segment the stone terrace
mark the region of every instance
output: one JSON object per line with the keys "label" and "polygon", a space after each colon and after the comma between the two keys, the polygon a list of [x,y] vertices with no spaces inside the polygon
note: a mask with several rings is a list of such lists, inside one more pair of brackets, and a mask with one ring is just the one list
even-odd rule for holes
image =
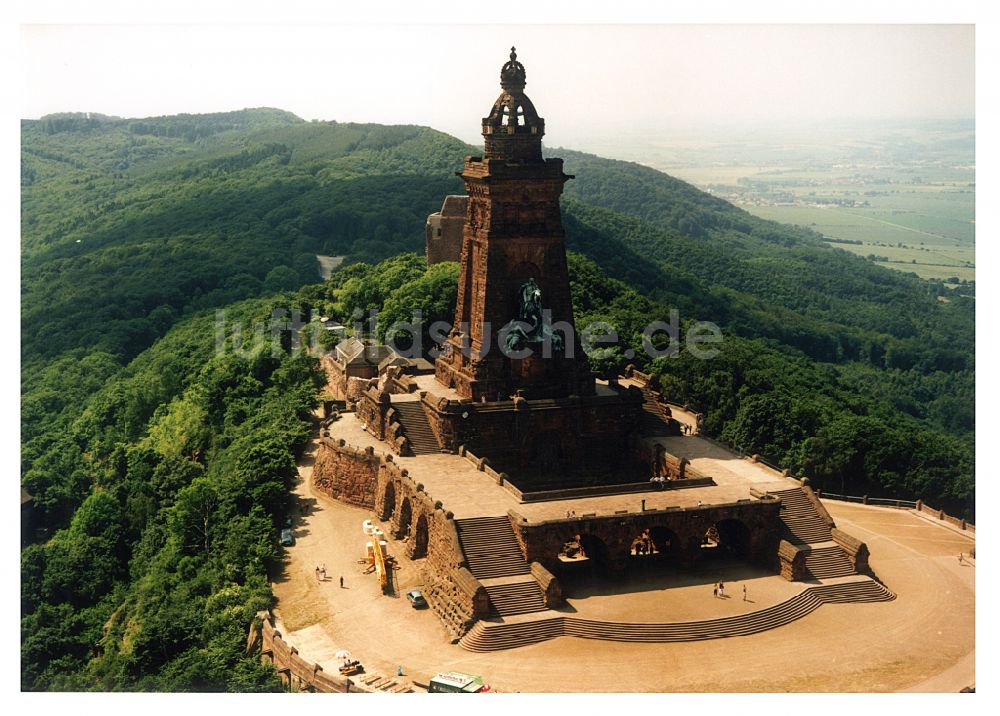
{"label": "stone terrace", "polygon": [[[643,499],[647,509],[722,504],[750,498],[750,487],[763,491],[787,489],[797,484],[764,465],[739,457],[720,446],[698,436],[645,438],[646,443],[661,443],[669,453],[689,459],[697,471],[714,479],[715,485],[600,496],[545,502],[519,503],[515,497],[462,456],[441,454],[393,458],[400,467],[407,469],[415,481],[423,483],[428,494],[439,501],[459,519],[478,516],[502,516],[513,508],[530,522],[564,518],[568,509],[579,515],[591,513],[604,516],[621,510],[640,511]],[[330,437],[360,448],[372,447],[378,452],[387,453],[386,445],[366,432],[354,413],[345,413],[329,426]]]}
{"label": "stone terrace", "polygon": [[[484,675],[500,691],[667,691],[694,692],[953,691],[975,683],[975,566],[957,563],[956,554],[974,548],[974,540],[930,522],[909,511],[833,502],[824,503],[840,526],[873,546],[872,567],[900,597],[889,603],[826,605],[806,617],[774,630],[740,638],[664,644],[623,643],[563,637],[510,651],[473,653],[453,643],[431,610],[412,610],[404,599],[381,596],[374,575],[361,575],[356,560],[365,545],[360,523],[373,516],[369,510],[338,502],[311,490],[308,467],[301,468],[302,480],[295,490],[303,506],[294,528],[297,542],[273,584],[287,639],[307,658],[336,673],[335,651],[346,647],[371,670],[391,675],[403,663],[408,678],[423,683],[437,671],[456,670]],[[711,582],[721,576],[709,570],[677,575],[667,583],[652,577],[634,584],[631,599],[618,591],[624,588],[613,583],[575,586],[569,602],[584,618],[675,621],[724,617],[763,609],[787,597],[798,586],[743,563],[725,584],[731,599],[712,599]],[[398,588],[422,587],[418,567],[403,559]],[[324,562],[332,577],[324,583],[316,580],[313,567]],[[390,538],[390,554],[403,554],[406,546]],[[747,584],[751,603],[742,602],[741,585]],[[335,578],[346,574],[347,588],[340,589]]]}

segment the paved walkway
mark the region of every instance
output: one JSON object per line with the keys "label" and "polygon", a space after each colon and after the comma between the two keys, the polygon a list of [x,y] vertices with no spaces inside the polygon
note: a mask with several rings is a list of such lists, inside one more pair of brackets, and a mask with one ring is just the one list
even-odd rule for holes
{"label": "paved walkway", "polygon": [[[793,624],[753,636],[689,643],[659,644],[616,643],[564,637],[508,652],[470,653],[453,644],[431,610],[412,610],[404,599],[381,596],[375,575],[363,575],[356,561],[365,546],[360,524],[372,513],[312,493],[308,483],[312,466],[307,458],[299,472],[302,480],[295,490],[304,509],[293,529],[298,543],[289,550],[284,572],[274,580],[277,609],[290,641],[307,658],[335,670],[334,651],[346,647],[371,670],[393,675],[399,663],[410,677],[423,683],[436,672],[453,669],[482,675],[501,691],[579,691],[686,692],[958,690],[974,683],[974,566],[960,566],[956,554],[969,551],[969,541],[905,511],[825,501],[840,526],[870,544],[873,570],[899,597],[890,603],[827,605]],[[729,615],[744,607],[738,585],[747,582],[754,609],[797,586],[743,567],[744,573],[726,571],[730,600],[713,599],[709,588],[716,575],[684,575],[691,582],[671,589],[648,579],[625,587],[599,584],[584,588],[567,585],[571,604],[583,614],[633,614],[636,620],[674,620]],[[419,584],[421,563],[405,559],[402,546],[390,540],[390,553],[399,556],[403,568],[396,573],[399,593]],[[314,567],[325,562],[330,579],[317,582]],[[339,587],[338,576],[345,575],[345,590]],[[953,541],[963,539],[964,551]]]}

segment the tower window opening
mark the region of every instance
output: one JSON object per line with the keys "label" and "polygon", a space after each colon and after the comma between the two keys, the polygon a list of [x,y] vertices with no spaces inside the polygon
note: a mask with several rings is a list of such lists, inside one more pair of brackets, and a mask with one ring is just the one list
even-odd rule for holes
{"label": "tower window opening", "polygon": [[518,106],[516,109],[516,122],[517,126],[524,126],[524,112],[522,107]]}
{"label": "tower window opening", "polygon": [[510,109],[505,105],[502,110],[502,115],[501,126],[509,126],[510,122]]}

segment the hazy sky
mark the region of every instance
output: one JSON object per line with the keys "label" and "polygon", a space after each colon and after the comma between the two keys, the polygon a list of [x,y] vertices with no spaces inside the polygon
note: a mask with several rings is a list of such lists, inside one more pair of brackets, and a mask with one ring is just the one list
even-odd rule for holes
{"label": "hazy sky", "polygon": [[527,71],[527,92],[547,122],[549,145],[571,144],[578,138],[711,122],[774,121],[853,117],[972,117],[975,111],[974,32],[973,25],[475,25],[387,26],[365,25],[22,25],[21,34],[23,93],[21,117],[33,118],[57,111],[90,111],[131,117],[220,111],[260,106],[280,107],[307,119],[429,125],[470,141],[479,141],[478,124],[499,92],[498,73],[513,43]]}

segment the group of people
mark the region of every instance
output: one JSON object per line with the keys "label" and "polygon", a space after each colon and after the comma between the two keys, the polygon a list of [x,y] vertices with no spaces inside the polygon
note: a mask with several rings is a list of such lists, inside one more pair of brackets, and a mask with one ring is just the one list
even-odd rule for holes
{"label": "group of people", "polygon": [[669,480],[665,476],[659,475],[655,475],[650,478],[650,482],[654,484],[658,489],[663,489],[665,484]]}
{"label": "group of people", "polygon": [[[317,581],[327,581],[327,571],[324,563],[315,567],[315,573]],[[339,580],[339,584],[341,588],[344,588],[344,577],[340,575]]]}
{"label": "group of people", "polygon": [[[713,585],[713,596],[717,598],[726,598],[725,593],[725,588],[724,583],[721,581]],[[742,587],[743,602],[748,601],[748,593],[745,583]]]}

